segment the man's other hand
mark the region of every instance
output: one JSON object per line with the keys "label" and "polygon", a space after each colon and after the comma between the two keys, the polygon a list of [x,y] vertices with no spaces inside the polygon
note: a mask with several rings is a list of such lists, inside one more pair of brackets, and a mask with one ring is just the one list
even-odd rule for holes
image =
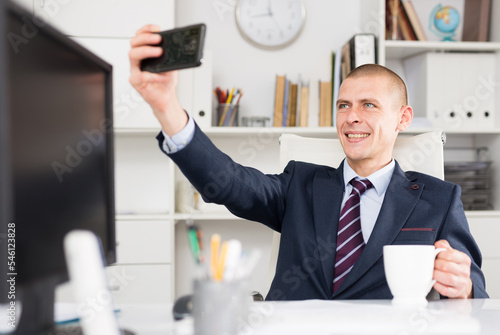
{"label": "man's other hand", "polygon": [[445,248],[446,250],[439,253],[435,261],[434,274],[434,278],[436,282],[433,288],[442,295],[451,298],[463,298],[461,299],[472,298],[473,293],[471,288],[473,288],[472,281],[470,277],[471,261],[470,257],[466,254],[458,250],[452,248],[447,240],[439,240],[433,245],[437,248]]}

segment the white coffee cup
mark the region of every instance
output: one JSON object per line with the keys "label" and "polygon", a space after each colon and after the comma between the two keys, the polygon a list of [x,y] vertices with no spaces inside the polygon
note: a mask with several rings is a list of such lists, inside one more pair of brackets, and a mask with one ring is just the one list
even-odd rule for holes
{"label": "white coffee cup", "polygon": [[436,248],[432,245],[385,245],[383,249],[384,264],[385,274],[390,290],[393,295],[393,304],[427,305],[426,297],[429,292],[436,281],[433,278],[434,264],[437,254],[447,249],[443,248]]}

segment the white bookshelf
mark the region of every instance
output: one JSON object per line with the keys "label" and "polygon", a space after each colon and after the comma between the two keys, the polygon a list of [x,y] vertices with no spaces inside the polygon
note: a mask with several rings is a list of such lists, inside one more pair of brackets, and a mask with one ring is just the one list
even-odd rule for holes
{"label": "white bookshelf", "polygon": [[[489,128],[468,127],[466,126],[459,129],[443,129],[447,135],[447,143],[445,147],[445,157],[453,156],[454,152],[447,152],[446,148],[460,147],[477,148],[486,146],[489,150],[490,158],[494,172],[493,195],[493,210],[483,211],[466,211],[467,216],[471,230],[483,253],[483,268],[487,281],[487,290],[491,297],[500,298],[500,247],[495,240],[497,231],[500,232],[500,172],[500,115],[498,111],[500,107],[500,90],[496,89],[494,93],[496,118],[494,126]],[[495,55],[496,69],[492,72],[498,82],[500,78],[500,19],[500,0],[491,0],[490,42],[446,42],[424,41],[401,41],[385,40],[385,0],[372,1],[368,0],[362,0],[362,10],[361,17],[372,24],[366,26],[365,32],[371,32],[380,36],[378,47],[379,61],[400,74],[402,67],[401,63],[407,58],[428,52],[441,53],[454,53],[458,52],[471,53],[490,53]],[[456,69],[461,72],[467,69]]]}

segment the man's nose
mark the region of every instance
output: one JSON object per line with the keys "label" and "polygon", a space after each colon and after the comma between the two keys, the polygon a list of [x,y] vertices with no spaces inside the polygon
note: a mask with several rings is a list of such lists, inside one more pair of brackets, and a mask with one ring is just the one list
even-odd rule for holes
{"label": "man's nose", "polygon": [[348,112],[346,121],[349,123],[356,123],[360,122],[360,118],[359,111],[358,107],[354,106],[352,106]]}

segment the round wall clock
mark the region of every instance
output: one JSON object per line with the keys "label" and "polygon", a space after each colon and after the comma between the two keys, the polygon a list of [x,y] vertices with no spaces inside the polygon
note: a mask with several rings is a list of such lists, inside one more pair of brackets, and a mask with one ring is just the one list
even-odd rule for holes
{"label": "round wall clock", "polygon": [[303,0],[238,0],[235,12],[237,25],[244,38],[256,46],[268,49],[276,49],[284,47],[292,43],[299,35],[305,23],[305,6]]}

